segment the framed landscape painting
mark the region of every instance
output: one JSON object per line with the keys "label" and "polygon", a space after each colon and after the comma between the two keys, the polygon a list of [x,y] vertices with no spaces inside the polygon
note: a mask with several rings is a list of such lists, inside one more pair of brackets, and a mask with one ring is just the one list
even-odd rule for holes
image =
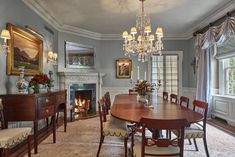
{"label": "framed landscape painting", "polygon": [[131,78],[132,62],[132,60],[124,58],[119,58],[121,59],[117,59],[116,62],[116,78],[124,78],[128,79]]}
{"label": "framed landscape painting", "polygon": [[7,56],[7,74],[10,75],[18,75],[19,73],[18,67],[20,66],[24,66],[25,68],[25,74],[28,75],[34,75],[38,74],[42,72],[43,56],[43,41],[38,38],[35,36],[27,32],[22,29],[17,27],[12,24],[8,23],[7,28],[10,32],[11,38],[8,42],[9,50],[9,52]]}

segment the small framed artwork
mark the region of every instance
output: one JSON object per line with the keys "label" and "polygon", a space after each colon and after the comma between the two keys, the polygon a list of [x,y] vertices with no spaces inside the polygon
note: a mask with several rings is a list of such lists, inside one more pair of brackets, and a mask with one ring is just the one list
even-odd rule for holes
{"label": "small framed artwork", "polygon": [[122,78],[127,79],[131,78],[132,65],[132,61],[131,59],[123,58],[119,58],[121,59],[117,59],[116,62],[116,78]]}
{"label": "small framed artwork", "polygon": [[12,38],[8,41],[9,51],[9,52],[7,56],[7,74],[10,75],[18,75],[19,73],[18,67],[20,66],[24,66],[25,68],[25,74],[28,75],[34,75],[38,74],[42,72],[43,60],[43,41],[37,37],[27,32],[22,29],[17,27],[10,23],[7,24],[7,29],[9,30],[11,37]]}

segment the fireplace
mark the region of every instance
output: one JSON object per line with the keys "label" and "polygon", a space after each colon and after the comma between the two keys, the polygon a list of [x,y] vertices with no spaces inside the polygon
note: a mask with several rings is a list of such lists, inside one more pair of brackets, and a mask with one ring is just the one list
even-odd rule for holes
{"label": "fireplace", "polygon": [[[59,83],[60,89],[67,89],[67,106],[68,112],[67,114],[70,118],[72,120],[79,116],[86,116],[86,111],[88,116],[90,116],[95,115],[98,111],[97,100],[102,97],[102,77],[106,74],[102,73],[99,73],[95,71],[82,69],[81,68],[80,72],[59,72]],[[91,91],[91,104],[89,105],[89,109],[86,109],[85,113],[82,113],[76,114],[74,109],[75,107],[75,99],[76,95],[81,94],[82,91],[86,92]],[[86,97],[82,99],[86,99],[88,97]],[[80,100],[81,104],[83,100]],[[80,101],[76,102],[79,103],[79,102]]]}
{"label": "fireplace", "polygon": [[96,115],[96,84],[87,84],[83,83],[85,84],[74,84],[70,85],[70,100],[71,104],[73,107],[73,118],[76,119],[85,118]]}

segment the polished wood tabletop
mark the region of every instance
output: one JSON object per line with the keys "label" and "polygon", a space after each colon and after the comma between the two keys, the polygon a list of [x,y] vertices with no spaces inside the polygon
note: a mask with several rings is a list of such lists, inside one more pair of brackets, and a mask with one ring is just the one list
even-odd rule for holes
{"label": "polished wood tabletop", "polygon": [[138,101],[137,100],[137,95],[121,94],[117,95],[116,94],[111,110],[111,115],[115,117],[125,121],[134,122],[138,123],[140,121],[141,117],[146,117],[151,118],[162,119],[166,120],[167,119],[183,119],[183,118],[187,119],[189,123],[200,121],[203,117],[202,115],[182,106],[170,103],[170,102],[163,101],[162,97],[158,97],[157,95],[152,95],[148,96],[149,101],[149,105],[153,106],[153,108],[149,107]]}

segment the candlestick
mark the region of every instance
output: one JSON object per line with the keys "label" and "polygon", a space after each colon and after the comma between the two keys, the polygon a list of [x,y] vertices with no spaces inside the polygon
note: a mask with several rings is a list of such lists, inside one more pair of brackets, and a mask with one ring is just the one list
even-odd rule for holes
{"label": "candlestick", "polygon": [[139,80],[139,66],[137,66],[137,80]]}

